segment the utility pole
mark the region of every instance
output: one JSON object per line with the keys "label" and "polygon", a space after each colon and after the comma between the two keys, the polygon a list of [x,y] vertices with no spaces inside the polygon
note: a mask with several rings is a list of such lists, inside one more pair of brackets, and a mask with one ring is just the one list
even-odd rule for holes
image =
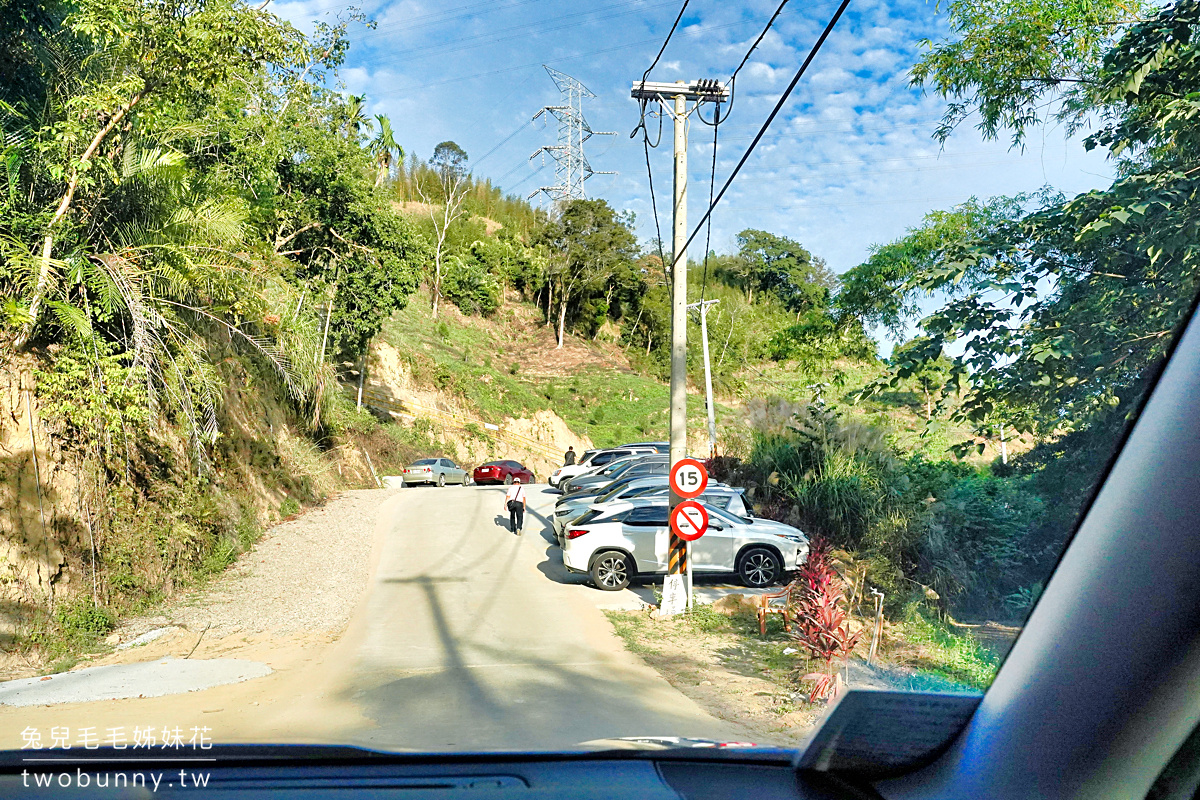
{"label": "utility pole", "polygon": [[716,436],[715,419],[708,336],[706,321],[706,316],[709,309],[720,302],[718,299],[700,301],[688,305],[688,309],[699,308],[700,318],[705,376],[708,427],[709,437],[709,458],[716,456]]}
{"label": "utility pole", "polygon": [[[675,83],[640,81],[633,82],[631,97],[642,101],[658,103],[663,113],[670,114],[674,123],[673,240],[672,273],[672,301],[669,458],[672,467],[687,455],[686,408],[687,255],[685,248],[688,236],[687,221],[687,118],[704,102],[723,102],[729,98],[728,88],[714,80],[705,79],[688,83],[681,80]],[[668,573],[664,586],[664,606],[672,584],[682,587],[683,575],[688,569],[689,544],[670,531],[668,553]],[[670,511],[683,500],[671,490]]]}

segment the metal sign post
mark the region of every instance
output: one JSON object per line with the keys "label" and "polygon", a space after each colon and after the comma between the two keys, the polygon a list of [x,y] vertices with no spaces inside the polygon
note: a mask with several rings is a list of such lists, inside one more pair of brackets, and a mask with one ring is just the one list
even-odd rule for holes
{"label": "metal sign post", "polygon": [[673,535],[684,541],[687,554],[687,607],[690,611],[694,604],[693,577],[691,559],[692,542],[704,535],[708,526],[708,514],[702,503],[689,499],[681,502],[670,512],[669,523]]}

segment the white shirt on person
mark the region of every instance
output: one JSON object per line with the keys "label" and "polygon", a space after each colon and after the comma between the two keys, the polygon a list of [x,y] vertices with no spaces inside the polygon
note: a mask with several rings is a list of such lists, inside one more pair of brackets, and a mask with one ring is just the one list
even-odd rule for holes
{"label": "white shirt on person", "polygon": [[511,501],[515,500],[520,502],[524,502],[523,486],[518,483],[513,483],[506,491],[506,504]]}

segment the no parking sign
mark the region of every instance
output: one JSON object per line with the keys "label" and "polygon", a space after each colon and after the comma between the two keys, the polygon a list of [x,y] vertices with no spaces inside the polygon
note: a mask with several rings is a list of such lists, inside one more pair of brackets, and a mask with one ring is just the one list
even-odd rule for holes
{"label": "no parking sign", "polygon": [[706,532],[708,524],[708,513],[700,503],[692,500],[687,500],[680,503],[671,511],[670,520],[670,525],[675,535],[686,541],[693,541],[698,539]]}

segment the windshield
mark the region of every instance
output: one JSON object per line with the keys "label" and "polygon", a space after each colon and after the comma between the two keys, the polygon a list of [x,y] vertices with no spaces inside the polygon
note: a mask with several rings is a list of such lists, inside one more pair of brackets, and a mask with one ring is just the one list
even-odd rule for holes
{"label": "windshield", "polygon": [[[844,688],[985,693],[1043,591],[1196,298],[1198,16],[1183,2],[889,1],[848,8],[808,60],[837,3],[616,2],[307,3],[14,0],[0,35],[0,750],[174,742],[349,744],[392,751],[573,750],[652,733],[798,747]],[[681,474],[726,530],[714,538],[693,505],[663,527],[668,442],[698,463]],[[584,491],[654,511],[599,524]]]}

